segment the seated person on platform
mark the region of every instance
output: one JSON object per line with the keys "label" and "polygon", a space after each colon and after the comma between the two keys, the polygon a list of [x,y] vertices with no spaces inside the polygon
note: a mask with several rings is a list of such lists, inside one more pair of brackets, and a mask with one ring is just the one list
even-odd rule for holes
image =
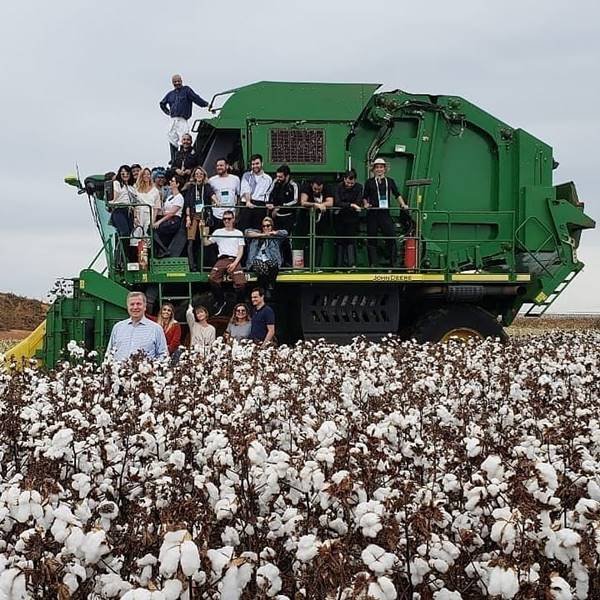
{"label": "seated person on platform", "polygon": [[175,174],[171,179],[170,184],[172,194],[165,202],[163,208],[164,215],[156,221],[153,226],[155,230],[154,240],[159,249],[158,258],[169,256],[168,246],[181,226],[181,220],[184,203],[184,199],[180,191],[183,184],[181,177]]}
{"label": "seated person on platform", "polygon": [[223,216],[224,228],[216,229],[210,238],[203,238],[204,245],[216,244],[218,249],[217,260],[210,273],[209,280],[215,299],[216,305],[215,317],[220,315],[225,308],[226,303],[222,285],[225,274],[229,274],[233,282],[233,286],[239,300],[243,299],[246,280],[241,264],[245,244],[244,237],[241,231],[234,228],[235,220],[233,211],[227,209]]}
{"label": "seated person on platform", "polygon": [[[316,177],[302,187],[300,195],[300,203],[303,208],[315,208],[315,235],[317,236],[315,242],[315,266],[321,266],[324,239],[320,237],[328,234],[328,225],[330,221],[326,213],[327,209],[332,207],[334,203],[333,192],[323,182],[321,178]],[[309,226],[308,215],[304,214],[303,219],[302,235],[306,236],[309,232]],[[309,246],[306,239],[305,241],[305,248]]]}
{"label": "seated person on platform", "polygon": [[140,164],[136,163],[135,163],[130,166],[132,173],[132,177],[134,182],[137,182],[140,173],[142,169]]}
{"label": "seated person on platform", "polygon": [[363,186],[356,181],[356,173],[355,169],[350,169],[343,175],[343,181],[336,187],[334,206],[340,209],[334,218],[335,230],[338,237],[336,245],[336,266],[356,268],[356,237],[358,233],[359,215],[363,205]]}
{"label": "seated person on platform", "polygon": [[194,249],[194,244],[198,235],[202,235],[202,228],[209,225],[209,220],[212,219],[210,206],[217,204],[217,199],[213,189],[209,183],[206,171],[201,167],[195,167],[192,172],[190,179],[184,186],[182,191],[185,199],[184,209],[185,213],[185,222],[187,233],[187,250],[188,262],[190,271],[196,271],[196,263]]}
{"label": "seated person on platform", "polygon": [[[288,165],[282,165],[277,169],[275,178],[272,189],[269,196],[269,204],[274,207],[272,213],[274,220],[274,226],[279,230],[286,230],[291,237],[296,219],[299,196],[299,189],[297,183],[291,179],[291,173]],[[292,250],[289,238],[281,246],[283,266],[292,266]]]}
{"label": "seated person on platform", "polygon": [[282,263],[282,256],[281,249],[282,243],[288,238],[288,232],[285,230],[275,230],[273,224],[273,219],[265,216],[262,220],[261,231],[254,229],[246,229],[245,236],[251,239],[246,266],[248,270],[253,271],[257,276],[257,280],[259,287],[265,289],[267,294],[272,291],[277,276]]}
{"label": "seated person on platform", "polygon": [[186,320],[188,324],[190,333],[190,349],[208,349],[216,338],[216,328],[208,323],[209,312],[204,306],[200,305],[193,308],[190,304],[186,312]]}
{"label": "seated person on platform", "polygon": [[184,181],[187,181],[193,168],[198,165],[198,157],[192,145],[192,138],[191,134],[187,133],[181,137],[181,146],[170,163],[170,172],[176,174],[183,178]]}
{"label": "seated person on platform", "polygon": [[239,303],[234,307],[231,318],[227,326],[224,336],[227,341],[231,339],[239,341],[244,340],[249,338],[251,329],[251,322],[247,306],[243,303]]}

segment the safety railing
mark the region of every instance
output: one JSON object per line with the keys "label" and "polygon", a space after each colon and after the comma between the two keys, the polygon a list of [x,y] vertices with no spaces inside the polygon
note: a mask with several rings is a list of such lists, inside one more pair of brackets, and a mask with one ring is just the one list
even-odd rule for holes
{"label": "safety railing", "polygon": [[[393,272],[449,272],[457,267],[448,260],[438,266],[423,263],[431,247],[447,258],[457,253],[467,255],[470,248],[495,246],[506,259],[508,271],[514,270],[515,254],[519,249],[514,211],[445,211],[416,208],[402,209],[395,207],[389,209],[365,208],[353,214],[336,207],[323,210],[303,207],[285,207],[285,212],[295,216],[292,220],[288,215],[284,220],[290,228],[288,239],[280,245],[285,261],[280,272],[315,272],[342,271],[370,272],[384,269]],[[134,270],[152,270],[153,265],[160,264],[156,247],[156,232],[152,226],[152,206],[139,204],[135,205],[111,205],[115,208],[126,207],[134,211],[147,210],[149,215],[142,230],[127,236],[115,234],[113,242],[105,238],[101,252],[108,249],[109,267],[113,272],[123,272],[133,265]],[[200,227],[201,233],[197,235],[193,251],[196,272],[208,274],[212,267],[210,257],[215,258],[214,254],[205,243],[207,235]],[[258,221],[252,214],[259,209],[264,216],[273,216],[276,229],[282,228],[276,209],[248,208],[237,206],[234,228],[246,227],[251,219]],[[489,239],[457,236],[454,230],[460,224],[476,229],[478,225],[498,229],[497,233]],[[383,235],[380,231],[368,236],[368,221],[377,213],[388,215],[394,235]],[[178,251],[170,254],[170,258],[187,259],[185,217],[183,214],[180,230],[176,234],[179,238]],[[475,256],[471,265],[466,258],[458,269],[479,269],[484,261]],[[443,236],[436,236],[429,226],[432,222],[445,231]],[[353,247],[353,253],[350,258],[341,254],[340,247]],[[244,237],[246,247],[260,239]],[[219,238],[212,227],[208,237]],[[357,234],[343,235],[349,228]],[[347,218],[354,223],[347,226]],[[112,257],[110,251],[111,244],[114,249]],[[243,262],[245,268],[251,267]]]}

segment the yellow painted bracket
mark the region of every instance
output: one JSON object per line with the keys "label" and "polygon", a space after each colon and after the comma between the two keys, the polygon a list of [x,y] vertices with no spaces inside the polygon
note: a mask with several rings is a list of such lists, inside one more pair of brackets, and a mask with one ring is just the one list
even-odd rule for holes
{"label": "yellow painted bracket", "polygon": [[8,363],[12,360],[15,360],[19,365],[24,359],[26,360],[34,357],[37,350],[42,348],[46,331],[46,321],[44,320],[30,335],[8,350],[4,355],[6,363]]}

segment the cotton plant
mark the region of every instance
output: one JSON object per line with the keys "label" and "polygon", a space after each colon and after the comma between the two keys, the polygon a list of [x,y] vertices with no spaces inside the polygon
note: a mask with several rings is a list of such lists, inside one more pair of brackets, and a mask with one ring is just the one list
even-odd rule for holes
{"label": "cotton plant", "polygon": [[108,362],[100,367],[79,359],[45,372],[32,365],[22,372],[0,372],[0,598],[40,598],[42,588],[53,597],[71,596],[161,600],[180,598],[258,598],[389,599],[406,597],[457,600],[518,598],[525,593],[559,600],[600,596],[600,335],[590,331],[500,344],[496,341],[419,345],[389,336],[377,344],[360,338],[344,347],[317,340],[263,350],[250,344],[216,344],[210,353],[186,352],[177,366],[135,358],[125,363]]}

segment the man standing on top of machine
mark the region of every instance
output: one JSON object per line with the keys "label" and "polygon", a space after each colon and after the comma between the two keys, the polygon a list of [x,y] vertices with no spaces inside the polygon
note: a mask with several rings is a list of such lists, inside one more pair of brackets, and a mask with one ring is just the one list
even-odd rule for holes
{"label": "man standing on top of machine", "polygon": [[184,86],[181,75],[176,74],[172,76],[172,82],[174,89],[168,92],[159,104],[162,111],[172,118],[168,134],[168,138],[170,146],[170,154],[171,160],[173,160],[181,142],[182,135],[189,132],[188,120],[191,116],[193,102],[200,107],[204,107],[209,106],[207,102],[188,86]]}
{"label": "man standing on top of machine", "polygon": [[408,206],[398,191],[395,181],[391,178],[386,177],[387,163],[383,158],[376,158],[372,165],[373,176],[367,180],[364,187],[363,200],[365,208],[373,210],[367,210],[367,233],[368,239],[367,243],[369,267],[377,267],[377,243],[376,236],[379,229],[386,238],[386,243],[390,257],[390,267],[395,267],[397,255],[396,229],[389,210],[391,205],[391,197],[396,198],[402,209],[408,209]]}
{"label": "man standing on top of machine", "polygon": [[263,171],[263,157],[259,154],[254,154],[250,157],[251,165],[251,170],[243,174],[241,182],[241,192],[242,200],[245,206],[242,210],[241,221],[241,226],[242,230],[249,228],[260,229],[262,220],[267,214],[267,209],[272,209],[273,207],[269,202],[269,196],[272,185],[272,178]]}

